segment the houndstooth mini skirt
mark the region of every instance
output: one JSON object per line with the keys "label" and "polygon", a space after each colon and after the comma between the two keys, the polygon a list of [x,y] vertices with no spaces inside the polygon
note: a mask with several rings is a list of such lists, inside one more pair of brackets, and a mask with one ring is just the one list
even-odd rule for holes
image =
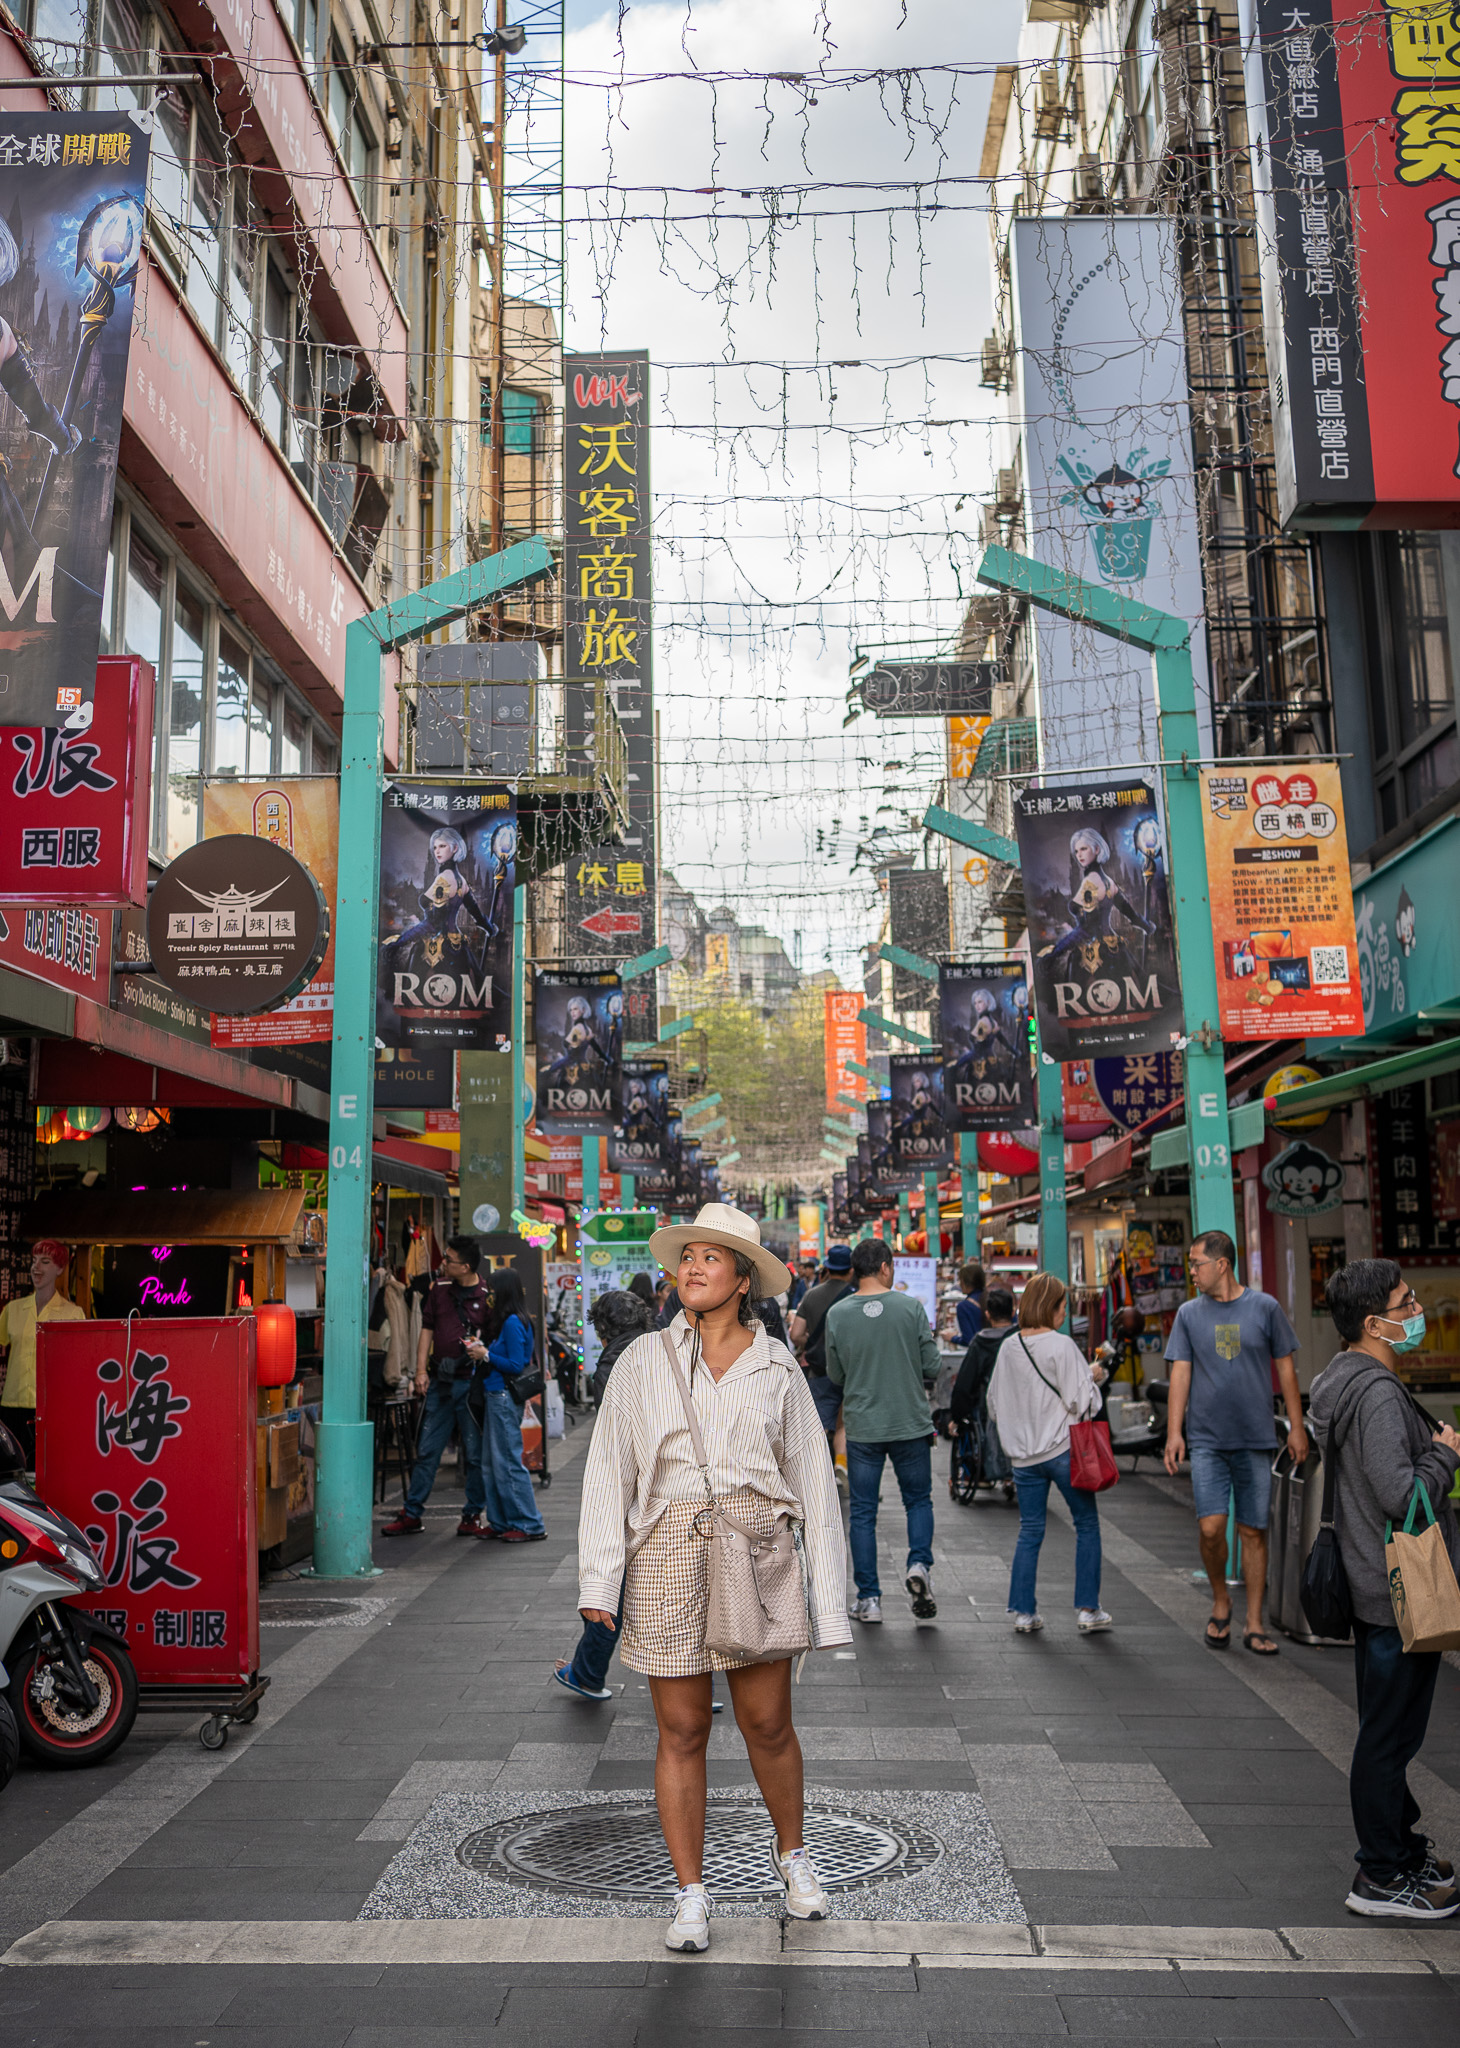
{"label": "houndstooth mini skirt", "polygon": [[[703,1503],[692,1501],[671,1502],[627,1567],[621,1657],[623,1664],[643,1675],[680,1677],[744,1668],[755,1660],[730,1657],[706,1649],[704,1640],[708,1602],[708,1539],[695,1531],[694,1521]],[[730,1516],[760,1534],[771,1534],[775,1526],[776,1512],[772,1503],[754,1489],[742,1488],[720,1497],[720,1504]]]}

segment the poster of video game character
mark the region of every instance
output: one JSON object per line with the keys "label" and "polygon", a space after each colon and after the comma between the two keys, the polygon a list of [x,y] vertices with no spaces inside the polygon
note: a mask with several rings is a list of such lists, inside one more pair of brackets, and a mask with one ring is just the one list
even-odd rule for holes
{"label": "poster of video game character", "polygon": [[868,1129],[869,1169],[871,1180],[880,1193],[895,1200],[897,1193],[909,1191],[920,1183],[920,1173],[899,1161],[894,1152],[891,1102],[868,1102],[866,1112]]}
{"label": "poster of video game character", "polygon": [[935,1052],[890,1055],[890,1119],[893,1160],[902,1170],[917,1170],[951,1163],[951,1148],[944,1113],[943,1073]]}
{"label": "poster of video game character", "polygon": [[537,1054],[537,1124],[545,1134],[612,1137],[621,1119],[623,1072],[623,990],[617,972],[540,972],[534,975],[534,1013]]}
{"label": "poster of video game character", "polygon": [[517,844],[515,796],[508,788],[395,782],[384,789],[381,832],[376,1025],[378,1054],[382,1049],[503,1050],[510,1044],[513,898]]}
{"label": "poster of video game character", "polygon": [[86,731],[91,717],[132,324],[133,290],[142,253],[149,137],[124,113],[13,112],[0,110],[0,613],[0,723]]}
{"label": "poster of video game character", "polygon": [[943,964],[939,976],[943,1089],[946,1123],[950,1133],[1022,1128],[1035,1120],[1029,1041],[1029,993],[1023,963],[955,963]]}
{"label": "poster of video game character", "polygon": [[668,1144],[668,1063],[664,1060],[630,1060],[622,1063],[622,1099],[621,1122],[608,1141],[608,1170],[635,1176],[636,1188],[647,1194],[672,1189],[675,1171]]}
{"label": "poster of video game character", "polygon": [[1025,790],[1014,805],[1030,937],[1041,1052],[1061,1063],[1096,1053],[1169,1051],[1183,1025],[1164,830],[1154,791],[1144,782]]}

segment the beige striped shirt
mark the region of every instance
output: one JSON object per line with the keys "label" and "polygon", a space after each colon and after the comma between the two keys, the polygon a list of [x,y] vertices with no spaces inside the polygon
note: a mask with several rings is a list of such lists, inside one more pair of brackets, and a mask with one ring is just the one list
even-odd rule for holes
{"label": "beige striped shirt", "polygon": [[[844,1539],[838,1498],[825,1434],[803,1374],[784,1345],[773,1343],[757,1320],[750,1347],[717,1382],[702,1363],[695,1368],[691,1391],[717,1497],[748,1486],[802,1521],[811,1590],[812,1646],[822,1648],[852,1641],[846,1607]],[[585,1468],[579,1534],[580,1607],[616,1612],[625,1565],[672,1501],[704,1501],[705,1489],[660,1331],[639,1337],[615,1363],[596,1422]],[[693,1333],[682,1312],[668,1326],[687,1378]]]}

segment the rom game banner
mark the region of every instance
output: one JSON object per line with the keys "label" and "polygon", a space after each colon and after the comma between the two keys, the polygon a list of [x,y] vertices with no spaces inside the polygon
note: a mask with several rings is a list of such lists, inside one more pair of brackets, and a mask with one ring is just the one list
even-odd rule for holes
{"label": "rom game banner", "polygon": [[894,1160],[904,1171],[943,1166],[951,1161],[951,1150],[945,1117],[943,1072],[934,1053],[924,1054],[894,1054],[890,1056],[890,1119]]}
{"label": "rom game banner", "polygon": [[474,785],[427,785],[388,783],[383,796],[376,1031],[378,1051],[448,1053],[454,1050],[502,1050],[511,1043],[512,909],[518,829],[513,792]]}
{"label": "rom game banner", "polygon": [[675,1170],[669,1139],[668,1063],[664,1060],[630,1060],[622,1063],[622,1123],[608,1139],[608,1170],[635,1176],[636,1187],[648,1193],[672,1188]]}
{"label": "rom game banner", "polygon": [[1026,790],[1015,803],[1016,823],[1034,969],[1034,987],[1042,1053],[1061,1064],[1097,1052],[1169,1051],[1182,1023],[1164,830],[1153,790],[1143,782]]}
{"label": "rom game banner", "polygon": [[543,972],[534,975],[534,1013],[537,1054],[537,1125],[545,1134],[611,1136],[621,1120],[624,1024],[622,989],[617,972]]}
{"label": "rom game banner", "polygon": [[1029,1048],[1029,993],[1022,962],[1002,964],[946,963],[939,978],[944,1098],[948,1128],[955,1132],[1023,1128],[1035,1119]]}

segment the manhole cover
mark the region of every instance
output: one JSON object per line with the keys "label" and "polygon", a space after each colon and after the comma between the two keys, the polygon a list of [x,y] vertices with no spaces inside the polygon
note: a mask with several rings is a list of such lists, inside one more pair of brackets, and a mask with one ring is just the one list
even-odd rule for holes
{"label": "manhole cover", "polygon": [[[673,1898],[676,1882],[654,1803],[643,1801],[538,1813],[501,1822],[467,1836],[456,1851],[459,1863],[499,1882],[590,1897]],[[805,1833],[821,1881],[827,1890],[848,1890],[925,1871],[944,1855],[943,1843],[926,1830],[823,1807],[807,1807]],[[705,1881],[712,1894],[729,1901],[779,1896],[782,1888],[771,1866],[771,1824],[759,1800],[712,1800],[708,1803],[705,1848]]]}
{"label": "manhole cover", "polygon": [[263,1597],[259,1603],[260,1626],[305,1627],[337,1626],[364,1627],[384,1609],[388,1602],[379,1598],[337,1598],[315,1597],[311,1598]]}

